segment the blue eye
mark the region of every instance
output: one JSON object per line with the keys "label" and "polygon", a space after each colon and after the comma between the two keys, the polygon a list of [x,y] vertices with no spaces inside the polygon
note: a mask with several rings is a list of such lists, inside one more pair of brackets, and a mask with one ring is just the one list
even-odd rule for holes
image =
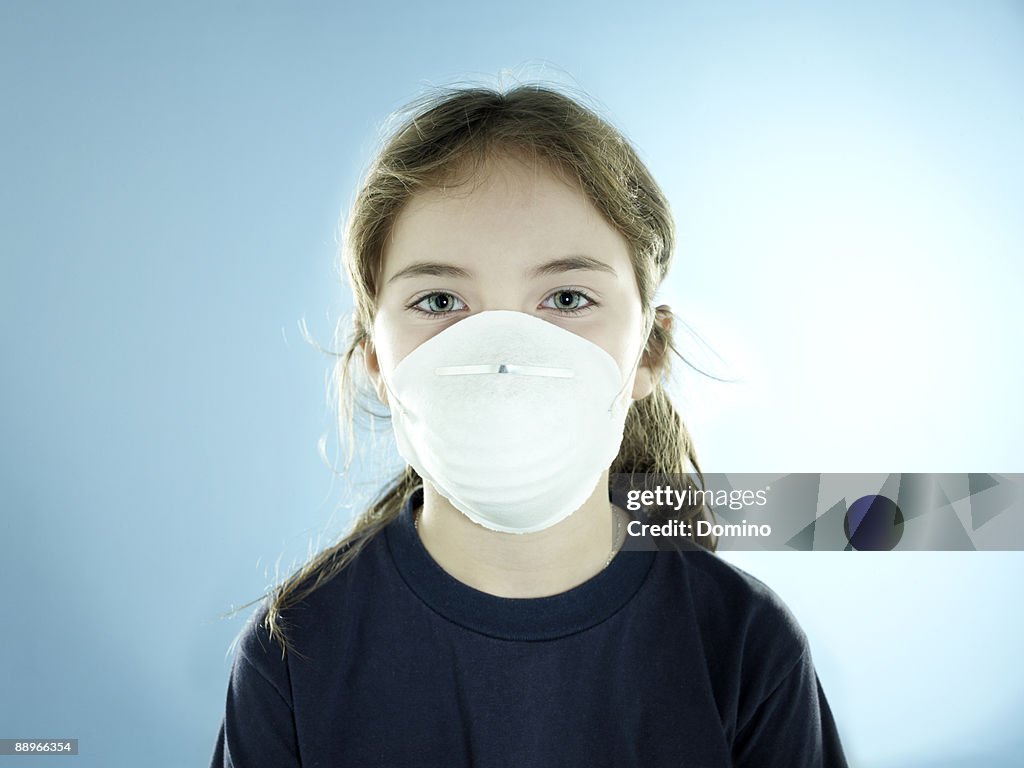
{"label": "blue eye", "polygon": [[[408,308],[425,315],[440,315],[452,312],[452,305],[460,300],[452,294],[444,292],[433,292],[417,299]],[[419,306],[425,303],[428,308],[424,309]]]}
{"label": "blue eye", "polygon": [[[555,306],[551,307],[557,310],[562,314],[571,316],[582,314],[587,311],[590,307],[596,305],[596,302],[587,294],[582,291],[573,289],[561,289],[555,292],[549,297],[555,297]],[[580,299],[585,300],[586,304],[580,305]]]}

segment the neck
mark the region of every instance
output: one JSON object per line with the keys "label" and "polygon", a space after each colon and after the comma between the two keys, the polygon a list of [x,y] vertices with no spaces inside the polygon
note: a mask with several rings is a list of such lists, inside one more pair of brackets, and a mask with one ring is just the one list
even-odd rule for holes
{"label": "neck", "polygon": [[[558,594],[581,584],[602,570],[619,545],[629,519],[627,513],[610,503],[607,492],[608,482],[606,471],[590,497],[582,506],[556,525],[534,533],[520,534],[493,531],[471,520],[437,492],[429,482],[424,483],[423,506],[413,512],[418,521],[419,536],[431,557],[451,576],[480,591],[497,596],[515,598],[533,598]],[[618,540],[612,541],[617,528]]]}

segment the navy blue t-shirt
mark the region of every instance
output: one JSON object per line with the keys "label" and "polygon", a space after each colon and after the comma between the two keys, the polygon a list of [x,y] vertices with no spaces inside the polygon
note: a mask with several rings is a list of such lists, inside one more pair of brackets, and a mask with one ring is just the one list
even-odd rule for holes
{"label": "navy blue t-shirt", "polygon": [[806,636],[780,598],[761,581],[705,550],[619,551],[605,570],[566,592],[541,598],[505,598],[478,591],[445,572],[425,549],[414,526],[413,512],[422,502],[422,487],[396,518],[335,577],[285,613],[286,631],[298,654],[283,654],[261,626],[267,604],[254,614],[240,635],[227,690],[226,709],[212,757],[211,768],[481,767],[570,766],[713,768],[732,766],[846,768],[837,729],[814,667]]}

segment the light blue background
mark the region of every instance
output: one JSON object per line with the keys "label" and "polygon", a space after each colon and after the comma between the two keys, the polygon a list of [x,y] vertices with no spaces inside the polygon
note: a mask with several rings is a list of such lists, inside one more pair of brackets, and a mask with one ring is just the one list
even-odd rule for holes
{"label": "light blue background", "polygon": [[[683,337],[692,361],[742,382],[723,386],[679,368],[676,392],[707,472],[1024,471],[1020,453],[1024,170],[1024,6],[1012,2],[786,3],[604,3],[428,4],[11,2],[0,5],[0,361],[0,584],[0,737],[78,737],[83,755],[59,763],[78,766],[207,765],[224,707],[231,642],[249,611],[225,621],[217,615],[253,599],[341,531],[363,495],[381,483],[381,465],[365,461],[354,478],[338,481],[317,453],[324,434],[329,460],[341,466],[324,382],[332,360],[303,339],[302,329],[330,348],[334,323],[351,305],[334,265],[337,231],[386,115],[430,84],[547,79],[590,92],[637,147],[672,201],[679,226],[678,261],[662,295],[721,358]],[[1018,721],[1024,706],[1020,553],[735,553],[731,558],[775,587],[805,626],[853,765],[876,767],[1010,765],[1024,747]]]}

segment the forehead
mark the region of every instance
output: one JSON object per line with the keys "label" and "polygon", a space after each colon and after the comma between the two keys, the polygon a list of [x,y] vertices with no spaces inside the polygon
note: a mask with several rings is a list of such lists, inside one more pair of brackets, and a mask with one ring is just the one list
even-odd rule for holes
{"label": "forehead", "polygon": [[559,198],[561,203],[573,202],[582,207],[590,206],[590,202],[577,181],[571,178],[569,173],[552,162],[541,158],[529,158],[523,153],[505,152],[485,158],[475,165],[465,159],[443,173],[433,187],[418,192],[411,197],[402,213],[410,213],[427,208],[442,208],[455,211],[462,205],[499,199],[503,204],[521,207],[526,207]]}
{"label": "forehead", "polygon": [[574,178],[567,172],[542,159],[535,160],[521,155],[501,155],[487,158],[475,168],[465,163],[449,172],[436,186],[415,193],[399,213],[385,247],[385,260],[399,260],[443,251],[450,257],[464,250],[477,253],[489,246],[513,247],[518,251],[592,249],[621,251],[628,258],[629,246],[624,237],[605,219]]}

